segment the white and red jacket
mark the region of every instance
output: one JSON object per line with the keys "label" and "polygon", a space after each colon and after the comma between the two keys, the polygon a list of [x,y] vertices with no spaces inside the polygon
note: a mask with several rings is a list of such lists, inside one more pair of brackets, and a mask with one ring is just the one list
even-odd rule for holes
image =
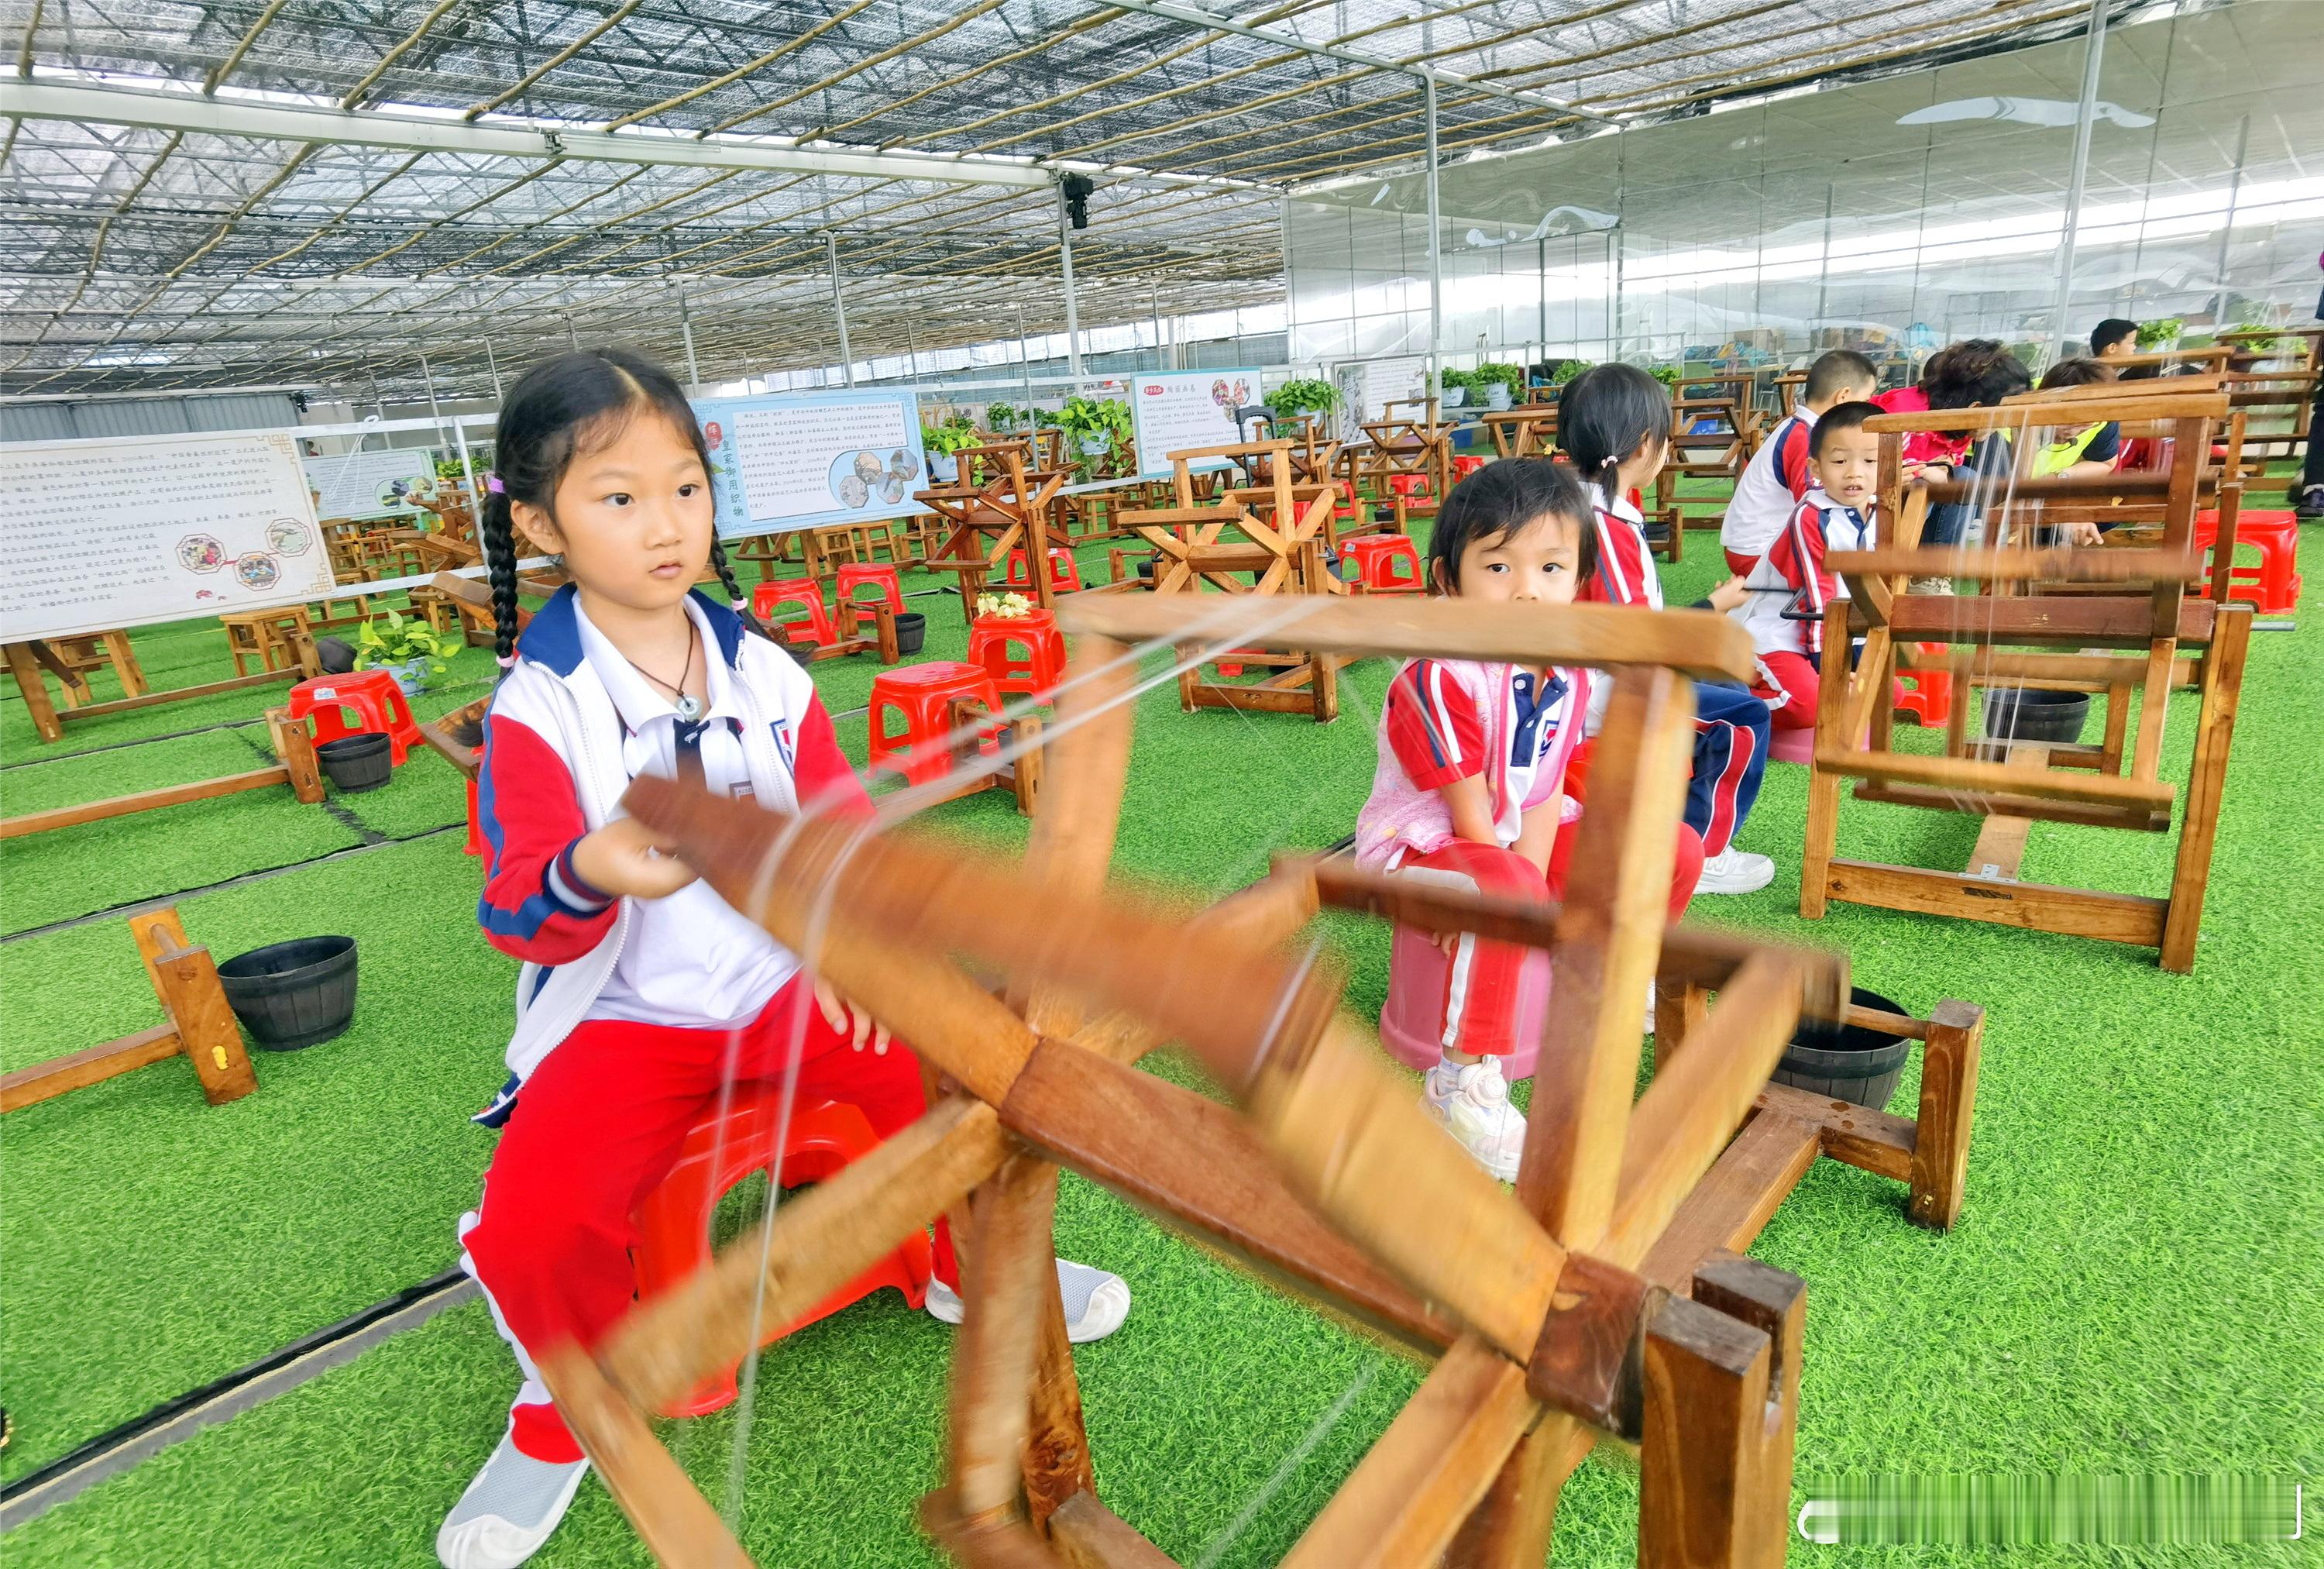
{"label": "white and red jacket", "polygon": [[1664,601],[1653,554],[1646,538],[1643,513],[1628,497],[1616,495],[1609,503],[1604,491],[1592,484],[1590,487],[1594,505],[1597,533],[1597,568],[1592,577],[1580,586],[1575,597],[1581,602],[1664,608]]}
{"label": "white and red jacket", "polygon": [[[1450,807],[1441,792],[1454,780],[1482,777],[1498,842],[1506,849],[1516,844],[1525,811],[1545,803],[1562,787],[1592,688],[1590,671],[1561,667],[1552,669],[1536,692],[1534,674],[1506,663],[1423,659],[1406,664],[1392,682],[1382,709],[1375,781],[1357,824],[1355,855],[1360,863],[1392,870],[1408,858],[1430,854],[1456,840]],[[1578,817],[1579,808],[1569,799],[1561,809],[1561,822]]]}
{"label": "white and red jacket", "polygon": [[[1744,580],[1748,597],[1731,614],[1751,635],[1756,653],[1819,654],[1822,645],[1822,613],[1831,600],[1849,598],[1847,587],[1825,568],[1828,552],[1871,549],[1876,539],[1876,512],[1841,506],[1819,488],[1811,490]],[[1787,619],[1786,609],[1812,614],[1812,619]]]}
{"label": "white and red jacket", "polygon": [[[503,1113],[521,1080],[584,1020],[608,1011],[608,985],[641,917],[637,900],[608,898],[587,886],[574,870],[571,851],[582,836],[620,815],[618,802],[636,772],[659,771],[652,741],[632,729],[587,652],[587,629],[569,586],[532,618],[486,715],[478,788],[478,821],[486,845],[479,920],[492,946],[521,960],[515,1029],[505,1056],[512,1080],[481,1121]],[[733,611],[696,591],[688,610],[724,667],[711,672],[714,703],[702,725],[717,727],[721,767],[710,776],[775,811],[869,811],[869,798],[837,744],[830,720],[806,671],[770,641],[748,634]],[[766,947],[745,955],[757,983],[770,973]],[[798,960],[776,948],[780,973],[796,974]],[[740,943],[735,933],[719,933],[705,941]],[[696,884],[692,898],[715,900],[706,886]],[[721,904],[722,922],[742,920]]]}
{"label": "white and red jacket", "polygon": [[1749,460],[1737,482],[1720,526],[1721,548],[1739,557],[1759,557],[1770,547],[1813,483],[1809,467],[1809,449],[1816,412],[1803,405],[1784,420]]}

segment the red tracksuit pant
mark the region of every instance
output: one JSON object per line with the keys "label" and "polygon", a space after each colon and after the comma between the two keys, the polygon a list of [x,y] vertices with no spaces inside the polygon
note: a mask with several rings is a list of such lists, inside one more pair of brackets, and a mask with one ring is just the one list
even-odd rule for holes
{"label": "red tracksuit pant", "polygon": [[[669,1170],[690,1129],[716,1105],[730,1070],[737,1083],[781,1084],[792,1057],[794,1030],[800,1029],[795,1095],[800,1104],[833,1100],[853,1103],[883,1139],[919,1117],[926,1104],[919,1064],[900,1041],[882,1055],[856,1050],[825,1021],[805,978],[795,978],[742,1031],[684,1029],[616,1020],[587,1020],[555,1048],[524,1082],[487,1171],[480,1210],[462,1223],[466,1267],[481,1284],[526,1376],[512,1414],[519,1450],[544,1461],[576,1461],[582,1454],[558,1417],[526,1350],[569,1338],[592,1346],[633,1303],[632,1211]],[[958,1284],[948,1233],[940,1220],[935,1232],[935,1273],[947,1285]]]}
{"label": "red tracksuit pant", "polygon": [[[1518,944],[1463,933],[1446,969],[1446,1020],[1455,1028],[1456,1049],[1470,1055],[1508,1056],[1517,1049],[1519,979],[1529,948]],[[1403,863],[1401,867],[1450,872],[1468,880],[1485,896],[1545,901],[1562,899],[1576,834],[1588,824],[1587,813],[1578,822],[1563,826],[1554,844],[1546,879],[1516,851],[1462,839]],[[1675,922],[1683,911],[1700,875],[1703,854],[1702,842],[1691,827],[1679,825],[1667,918]]]}
{"label": "red tracksuit pant", "polygon": [[1765,673],[1752,686],[1753,694],[1773,704],[1769,715],[1771,728],[1778,730],[1814,729],[1820,696],[1820,669],[1805,654],[1778,651],[1760,655],[1757,660]]}

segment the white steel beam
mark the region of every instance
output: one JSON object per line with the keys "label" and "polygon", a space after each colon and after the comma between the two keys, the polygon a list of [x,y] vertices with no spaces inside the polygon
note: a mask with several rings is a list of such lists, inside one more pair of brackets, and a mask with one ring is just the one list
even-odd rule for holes
{"label": "white steel beam", "polygon": [[808,173],[1036,189],[1053,184],[1053,172],[1028,164],[989,159],[867,151],[847,152],[787,146],[768,139],[730,136],[683,137],[641,130],[537,129],[525,126],[198,96],[192,89],[158,92],[49,80],[0,78],[0,117],[100,124],[307,143],[377,146],[412,152],[475,153],[518,158]]}

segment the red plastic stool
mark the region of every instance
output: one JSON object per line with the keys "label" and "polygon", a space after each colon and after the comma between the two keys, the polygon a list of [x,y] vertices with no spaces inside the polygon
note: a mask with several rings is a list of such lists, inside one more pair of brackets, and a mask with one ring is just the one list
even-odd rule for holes
{"label": "red plastic stool", "polygon": [[1334,494],[1333,521],[1336,527],[1351,527],[1358,525],[1362,520],[1362,512],[1354,485],[1345,482],[1335,482],[1333,486]]}
{"label": "red plastic stool", "polygon": [[472,856],[482,857],[486,847],[481,831],[477,778],[472,775],[466,780],[467,828],[466,841],[464,846],[464,854]]}
{"label": "red plastic stool", "polygon": [[[392,766],[402,765],[409,747],[423,742],[408,701],[392,673],[382,669],[303,679],[290,688],[289,711],[292,719],[310,719],[313,740],[318,744],[355,734],[383,734],[389,737]],[[352,711],[359,722],[350,725],[345,716]]]}
{"label": "red plastic stool", "polygon": [[1354,537],[1342,542],[1342,552],[1358,566],[1359,576],[1369,594],[1414,594],[1425,592],[1425,585],[1416,548],[1411,537],[1398,533]]}
{"label": "red plastic stool", "polygon": [[[929,782],[949,774],[967,743],[956,741],[938,751],[935,744],[954,732],[954,705],[972,702],[998,715],[1004,704],[992,677],[980,665],[938,660],[885,671],[875,676],[869,704],[868,769],[900,771],[911,785]],[[979,727],[975,746],[985,752],[998,752],[999,721]],[[906,725],[901,734],[890,734],[887,719],[891,713],[901,715]]]}
{"label": "red plastic stool", "polygon": [[[809,578],[764,580],[754,587],[752,601],[752,614],[771,632],[791,643],[804,642],[825,648],[839,641],[825,607],[820,585]],[[788,605],[802,605],[808,613],[805,620],[774,619],[777,607]]]}
{"label": "red plastic stool", "polygon": [[841,564],[836,570],[836,619],[841,632],[852,636],[863,621],[871,618],[868,610],[855,598],[854,590],[862,586],[876,586],[891,612],[899,616],[905,613],[896,565],[884,563]]}
{"label": "red plastic stool", "polygon": [[[1913,715],[1923,726],[1935,727],[1946,725],[1950,715],[1952,676],[1948,669],[1898,669],[1897,677],[1901,690],[1895,699],[1895,711]],[[1923,654],[1941,658],[1949,651],[1949,645],[1925,642],[1917,645]]]}
{"label": "red plastic stool", "polygon": [[[1066,657],[1065,641],[1051,613],[1036,609],[1020,617],[984,616],[974,619],[967,650],[967,663],[982,666],[1002,693],[1021,693],[1045,699],[1063,678]],[[1011,651],[1022,649],[1022,657]]]}
{"label": "red plastic stool", "polygon": [[[2268,614],[2287,614],[2295,611],[2305,583],[2297,570],[2298,515],[2291,511],[2245,511],[2239,512],[2235,542],[2239,550],[2246,546],[2259,552],[2258,565],[2230,565],[2229,585],[2255,586],[2258,610]],[[2208,555],[2218,545],[2218,520],[2216,511],[2206,511],[2197,515],[2194,541],[2196,549]],[[2198,593],[2209,596],[2210,586],[2208,575]]]}
{"label": "red plastic stool", "polygon": [[1478,455],[1459,455],[1452,459],[1452,473],[1456,481],[1477,472],[1485,466],[1486,458]]}
{"label": "red plastic stool", "polygon": [[1388,486],[1393,493],[1409,498],[1424,498],[1430,494],[1426,476],[1416,473],[1399,473],[1388,476]]}
{"label": "red plastic stool", "polygon": [[[649,1300],[687,1279],[709,1261],[711,1222],[720,1199],[742,1178],[773,1166],[784,1188],[826,1178],[881,1143],[858,1107],[837,1102],[793,1105],[788,1129],[782,1126],[781,1091],[772,1085],[738,1089],[723,1120],[713,1110],[690,1131],[669,1173],[636,1204],[632,1217],[638,1234],[632,1255],[639,1297]],[[829,1315],[881,1288],[894,1286],[913,1307],[924,1306],[933,1269],[933,1244],[926,1232],[915,1232],[879,1262],[792,1323],[766,1325],[762,1346]],[[700,1417],[736,1399],[736,1369],[731,1368],[697,1387],[664,1414],[674,1417]]]}
{"label": "red plastic stool", "polygon": [[[1048,548],[1049,586],[1053,592],[1081,591],[1084,587],[1073,552],[1068,549],[1055,546]],[[1019,590],[1029,589],[1032,586],[1028,552],[1022,549],[1010,551],[1002,582],[1006,588]]]}

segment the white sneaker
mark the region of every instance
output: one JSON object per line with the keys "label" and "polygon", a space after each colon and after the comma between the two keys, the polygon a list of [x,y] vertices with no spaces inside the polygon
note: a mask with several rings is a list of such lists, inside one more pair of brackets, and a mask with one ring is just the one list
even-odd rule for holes
{"label": "white sneaker", "polygon": [[[1120,1276],[1059,1258],[1056,1262],[1070,1343],[1079,1344],[1103,1339],[1118,1330],[1126,1320],[1132,1301],[1129,1286]],[[940,1321],[955,1326],[963,1322],[966,1306],[958,1293],[942,1281],[931,1279],[925,1306],[928,1313]]]}
{"label": "white sneaker", "polygon": [[1769,857],[1738,850],[1730,844],[1727,850],[1704,860],[1694,891],[1699,894],[1743,894],[1757,891],[1772,882],[1775,864]]}
{"label": "white sneaker", "polygon": [[1509,1103],[1508,1085],[1497,1058],[1487,1057],[1471,1065],[1440,1064],[1425,1077],[1422,1101],[1425,1107],[1479,1163],[1500,1181],[1515,1181],[1522,1157],[1526,1126],[1525,1116]]}
{"label": "white sneaker", "polygon": [[540,1548],[559,1523],[589,1467],[586,1459],[567,1463],[538,1461],[519,1452],[506,1435],[444,1520],[436,1540],[436,1553],[444,1569],[518,1569]]}

